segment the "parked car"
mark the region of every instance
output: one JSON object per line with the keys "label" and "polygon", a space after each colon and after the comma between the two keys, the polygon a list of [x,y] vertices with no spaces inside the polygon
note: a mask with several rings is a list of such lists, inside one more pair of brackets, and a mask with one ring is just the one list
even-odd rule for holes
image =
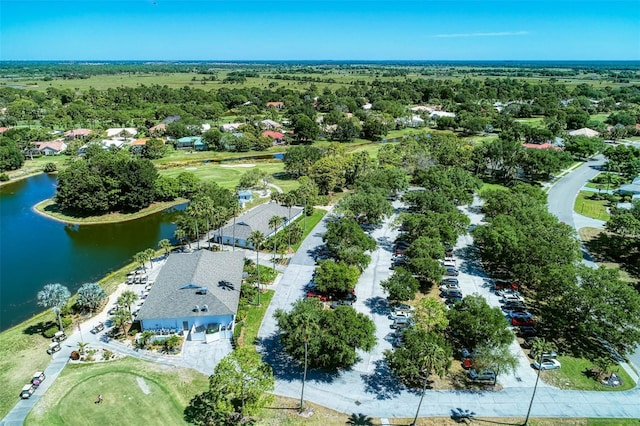
{"label": "parked car", "polygon": [[392,311],[412,311],[415,309],[414,307],[404,303],[395,303],[390,305],[390,307]]}
{"label": "parked car", "polygon": [[469,358],[464,358],[461,365],[462,365],[463,369],[468,370],[473,368],[473,363],[471,359]]}
{"label": "parked car", "polygon": [[561,368],[561,363],[556,359],[543,359],[541,362],[537,360],[535,360],[532,364],[534,368],[541,370],[546,370],[557,369]]}
{"label": "parked car", "polygon": [[497,291],[497,290],[506,289],[519,290],[519,286],[518,283],[512,280],[497,279],[493,279],[493,289]]}
{"label": "parked car", "polygon": [[44,372],[42,371],[38,371],[34,373],[32,377],[31,382],[35,387],[37,387],[44,381],[46,377]]}
{"label": "parked car", "polygon": [[526,310],[526,305],[522,302],[507,302],[502,305],[502,310],[506,312],[522,310]]}
{"label": "parked car", "polygon": [[446,277],[448,278],[444,278],[441,282],[441,285],[448,285],[452,284],[459,285],[459,282],[457,278],[451,277]]}
{"label": "parked car", "polygon": [[455,268],[456,266],[455,260],[446,260],[452,258],[447,258],[445,259],[441,259],[439,260],[441,264],[445,267],[451,267]]}
{"label": "parked car", "polygon": [[114,304],[114,306],[108,310],[107,314],[111,315],[115,314],[115,312],[121,307],[117,304]]}
{"label": "parked car", "polygon": [[501,300],[500,301],[501,303],[514,302],[520,302],[524,303],[524,299],[521,296],[513,294],[508,294],[504,296],[503,296]]}
{"label": "parked car", "polygon": [[450,285],[446,285],[440,286],[440,291],[444,293],[448,291],[456,291],[460,292],[461,290],[458,284],[448,284]]}
{"label": "parked car", "polygon": [[445,304],[449,307],[457,303],[461,303],[462,301],[462,297],[460,296],[452,296],[454,297],[449,297],[445,299]]}
{"label": "parked car", "polygon": [[511,318],[518,318],[522,319],[533,318],[533,315],[529,312],[525,310],[514,310],[509,312],[510,319]]}
{"label": "parked car", "polygon": [[459,271],[454,267],[446,267],[445,270],[445,275],[450,276],[454,276],[454,277],[459,275]]}
{"label": "parked car", "polygon": [[514,295],[518,296],[520,295],[518,291],[508,288],[504,289],[500,289],[495,291],[495,294],[501,297],[503,297],[506,295]]}
{"label": "parked car", "polygon": [[494,371],[489,369],[484,369],[477,371],[474,369],[468,370],[467,376],[469,380],[475,383],[483,383],[496,384],[496,375]]}
{"label": "parked car", "polygon": [[20,397],[23,399],[29,399],[31,395],[35,392],[35,388],[33,384],[30,383],[25,385],[22,389],[20,393]]}
{"label": "parked car", "polygon": [[511,324],[514,326],[519,326],[517,327],[524,326],[533,326],[535,325],[535,321],[531,318],[511,318]]}
{"label": "parked car", "polygon": [[462,292],[458,289],[460,288],[453,288],[455,289],[450,289],[442,290],[441,292],[441,296],[445,298],[456,297],[462,297]]}
{"label": "parked car", "polygon": [[308,291],[306,294],[306,297],[309,298],[317,298],[322,301],[324,302],[327,301],[327,296],[323,294],[312,291]]}
{"label": "parked car", "polygon": [[[539,358],[543,360],[550,359],[556,359],[558,355],[556,351],[550,351],[548,352],[543,352],[540,356]],[[532,350],[529,354],[529,356],[533,359],[534,359],[538,358],[537,353],[533,351]]]}
{"label": "parked car", "polygon": [[333,301],[330,306],[333,309],[337,308],[339,306],[351,306],[353,305],[353,301],[347,300],[335,300],[337,301]]}
{"label": "parked car", "polygon": [[48,349],[47,348],[47,353],[51,355],[52,354],[61,350],[61,347],[59,342],[52,342],[51,344],[50,342]]}
{"label": "parked car", "polygon": [[449,246],[451,245],[445,247],[445,256],[450,257],[454,256],[453,255],[453,250],[454,250],[453,246]]}
{"label": "parked car", "polygon": [[99,322],[89,331],[93,334],[96,334],[103,330],[104,328],[104,324],[103,322]]}
{"label": "parked car", "polygon": [[533,337],[537,336],[537,330],[532,326],[520,326],[517,331],[520,336],[523,337]]}
{"label": "parked car", "polygon": [[408,327],[412,324],[412,319],[408,318],[404,317],[406,318],[398,318],[394,319],[392,325],[391,323],[391,328],[398,329],[400,329]]}
{"label": "parked car", "polygon": [[57,342],[61,342],[67,339],[67,337],[64,332],[65,331],[57,331],[54,335],[52,341]]}
{"label": "parked car", "polygon": [[388,317],[390,319],[394,320],[400,318],[411,318],[413,314],[409,311],[401,311],[397,310],[392,312],[391,313]]}

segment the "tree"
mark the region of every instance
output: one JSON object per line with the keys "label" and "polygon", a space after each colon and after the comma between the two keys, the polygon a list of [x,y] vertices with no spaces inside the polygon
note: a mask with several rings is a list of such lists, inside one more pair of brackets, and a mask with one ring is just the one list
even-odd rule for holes
{"label": "tree", "polygon": [[357,267],[349,265],[344,262],[335,262],[331,260],[325,260],[320,262],[316,274],[314,281],[320,291],[328,293],[347,293],[354,289],[358,279],[360,272]]}
{"label": "tree", "polygon": [[327,226],[327,230],[323,236],[323,240],[326,244],[329,252],[334,257],[339,258],[339,253],[346,248],[358,248],[361,252],[368,251],[373,251],[376,247],[376,243],[374,239],[365,233],[354,219],[341,217],[328,222]]}
{"label": "tree", "polygon": [[168,256],[169,251],[171,248],[171,243],[169,239],[163,239],[158,242],[158,249],[163,250],[164,250],[165,254],[165,256]]}
{"label": "tree", "polygon": [[311,142],[316,139],[319,133],[319,128],[317,124],[310,118],[304,114],[297,114],[292,117],[292,125],[296,139],[301,142]]}
{"label": "tree", "polygon": [[85,349],[89,344],[90,343],[81,341],[79,342],[78,343],[78,347],[79,353],[83,355],[85,354]]}
{"label": "tree", "polygon": [[381,287],[387,292],[389,300],[394,301],[406,301],[414,299],[415,295],[419,288],[419,283],[412,275],[412,274],[403,268],[399,267],[394,270],[393,274],[389,279],[385,280],[380,283]]}
{"label": "tree", "polygon": [[145,259],[145,262],[148,261],[150,262],[150,268],[152,268],[153,264],[153,258],[155,255],[155,250],[151,248],[148,248],[143,251]]}
{"label": "tree", "polygon": [[364,138],[373,141],[378,141],[388,134],[388,127],[380,118],[373,116],[368,116],[365,120],[362,126],[362,133]]}
{"label": "tree", "polygon": [[106,296],[105,292],[101,286],[97,283],[84,283],[80,288],[77,293],[76,304],[82,308],[87,309],[92,312],[96,310],[100,305]]}
{"label": "tree", "polygon": [[183,229],[179,229],[178,227],[174,233],[175,238],[181,243],[179,244],[184,244],[184,242],[186,239],[186,233]]}
{"label": "tree", "polygon": [[[537,354],[537,360],[540,361],[543,353],[553,350],[553,347],[551,343],[539,338],[534,340],[531,350]],[[541,369],[538,369],[535,382],[534,387],[529,405],[524,424],[524,426],[528,426],[528,422],[537,389],[537,386],[539,381]]]}
{"label": "tree", "polygon": [[60,331],[63,331],[61,311],[68,301],[70,297],[70,293],[68,288],[58,283],[53,284],[48,284],[44,286],[42,290],[37,293],[38,306],[39,305],[45,308],[51,308],[56,315],[58,322]]}
{"label": "tree", "polygon": [[[126,332],[126,324],[132,321],[132,316],[131,312],[125,309],[121,308],[116,310],[112,317],[114,327],[119,328],[123,334]],[[120,301],[120,299],[117,300]]]}
{"label": "tree", "polygon": [[[348,306],[340,306],[332,310],[324,309],[322,303],[316,299],[305,298],[295,302],[289,312],[279,309],[274,313],[280,333],[280,339],[286,352],[295,359],[302,363],[306,352],[309,367],[313,368],[332,369],[352,366],[358,359],[357,350],[369,351],[375,346],[375,325],[369,317]],[[315,332],[301,333],[300,326],[303,321],[308,321]],[[304,339],[308,338],[308,344],[304,346]]]}
{"label": "tree", "polygon": [[293,146],[288,149],[284,156],[283,161],[285,170],[295,178],[308,175],[311,166],[323,156],[322,152],[319,148],[311,146],[301,145],[303,146]]}
{"label": "tree", "polygon": [[343,157],[331,156],[327,156],[321,158],[312,165],[308,172],[308,176],[314,181],[318,188],[319,193],[326,195],[337,189],[341,189],[344,183],[344,178],[345,166]]}
{"label": "tree", "polygon": [[146,273],[146,267],[147,255],[145,251],[141,251],[137,253],[133,256],[133,258],[134,262],[139,264],[139,265],[143,267],[143,268]]}
{"label": "tree", "polygon": [[162,158],[167,152],[167,148],[163,140],[157,139],[149,139],[145,144],[142,149],[142,155],[143,157],[151,160],[158,159]]}
{"label": "tree", "polygon": [[403,334],[403,344],[393,351],[385,350],[385,358],[390,368],[406,386],[422,389],[421,398],[412,424],[415,425],[426,390],[429,384],[429,376],[434,373],[441,377],[448,371],[451,361],[452,351],[441,335],[419,329],[409,328]]}
{"label": "tree", "polygon": [[510,352],[509,345],[482,345],[474,349],[474,363],[474,368],[485,368],[492,369],[495,373],[496,378],[503,373],[514,373],[519,365],[518,357]]}
{"label": "tree", "polygon": [[577,158],[588,158],[605,149],[604,141],[600,138],[595,137],[593,138],[585,136],[570,136],[565,142],[565,151]]}
{"label": "tree", "polygon": [[257,414],[261,408],[267,405],[274,398],[268,393],[274,389],[275,381],[271,367],[261,360],[261,355],[250,348],[243,347],[235,350],[221,360],[215,368],[213,375],[209,379],[209,390],[193,398],[185,411],[185,419],[190,423],[198,425],[234,425],[247,423],[249,417]]}
{"label": "tree", "polygon": [[272,216],[269,221],[269,227],[273,229],[273,239],[274,243],[273,256],[273,267],[275,271],[276,265],[276,260],[277,242],[277,238],[276,233],[278,228],[284,223],[284,219],[280,216]]}
{"label": "tree", "polygon": [[131,312],[131,305],[137,301],[138,300],[138,296],[133,291],[129,290],[126,290],[118,297],[117,302],[119,306],[126,307],[128,310],[130,314]]}
{"label": "tree", "polygon": [[264,241],[264,234],[260,231],[256,230],[251,233],[247,241],[252,244],[255,250],[256,254],[257,279],[258,298],[257,305],[260,306],[260,298],[261,292],[259,258],[259,251]]}
{"label": "tree", "polygon": [[414,316],[414,327],[428,332],[443,332],[447,327],[449,323],[447,317],[447,311],[444,304],[434,297],[426,297],[419,300],[416,306]]}
{"label": "tree", "polygon": [[366,223],[376,225],[380,224],[384,218],[390,216],[393,212],[393,207],[381,192],[373,192],[357,191],[342,198],[337,205],[337,211],[349,216],[361,224]]}
{"label": "tree", "polygon": [[463,298],[462,302],[455,305],[452,309],[447,312],[451,333],[455,338],[461,347],[465,347],[471,349],[481,346],[490,346],[507,345],[513,341],[514,337],[500,308],[489,306],[484,298],[479,295],[470,295]]}

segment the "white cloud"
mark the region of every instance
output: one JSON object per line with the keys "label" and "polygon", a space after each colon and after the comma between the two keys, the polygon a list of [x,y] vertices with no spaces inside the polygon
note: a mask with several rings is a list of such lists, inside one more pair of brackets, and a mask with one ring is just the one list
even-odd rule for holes
{"label": "white cloud", "polygon": [[474,33],[463,33],[441,34],[436,35],[433,37],[440,38],[453,38],[476,37],[493,37],[516,36],[520,36],[530,34],[526,31],[517,31],[515,32],[492,32],[480,33],[482,32]]}

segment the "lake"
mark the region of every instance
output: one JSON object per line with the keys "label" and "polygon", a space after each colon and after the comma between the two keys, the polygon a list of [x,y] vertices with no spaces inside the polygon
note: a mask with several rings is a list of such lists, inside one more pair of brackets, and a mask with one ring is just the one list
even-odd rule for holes
{"label": "lake", "polygon": [[50,219],[35,212],[33,208],[37,203],[53,196],[56,188],[56,176],[41,174],[0,187],[0,330],[4,330],[44,310],[36,304],[36,294],[47,283],[60,283],[68,287],[72,294],[84,283],[97,281],[109,273],[120,268],[131,261],[134,254],[148,248],[156,248],[159,240],[166,238],[173,240],[175,226],[172,222],[175,210],[157,213],[140,219],[114,224],[88,225],[70,225]]}

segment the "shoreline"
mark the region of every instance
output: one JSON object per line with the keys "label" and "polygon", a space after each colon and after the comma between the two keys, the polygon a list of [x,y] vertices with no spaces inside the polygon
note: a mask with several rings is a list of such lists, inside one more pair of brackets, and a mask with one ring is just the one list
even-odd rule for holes
{"label": "shoreline", "polygon": [[64,215],[62,217],[43,211],[44,208],[56,205],[54,198],[49,198],[35,204],[31,209],[36,213],[49,219],[71,225],[90,225],[113,224],[130,221],[142,218],[188,202],[188,199],[180,198],[171,202],[165,202],[155,203],[148,207],[140,211],[124,217],[119,213],[110,213],[100,216],[91,216],[94,218],[104,218],[113,214],[114,216],[112,220],[95,220],[79,218],[74,218]]}

